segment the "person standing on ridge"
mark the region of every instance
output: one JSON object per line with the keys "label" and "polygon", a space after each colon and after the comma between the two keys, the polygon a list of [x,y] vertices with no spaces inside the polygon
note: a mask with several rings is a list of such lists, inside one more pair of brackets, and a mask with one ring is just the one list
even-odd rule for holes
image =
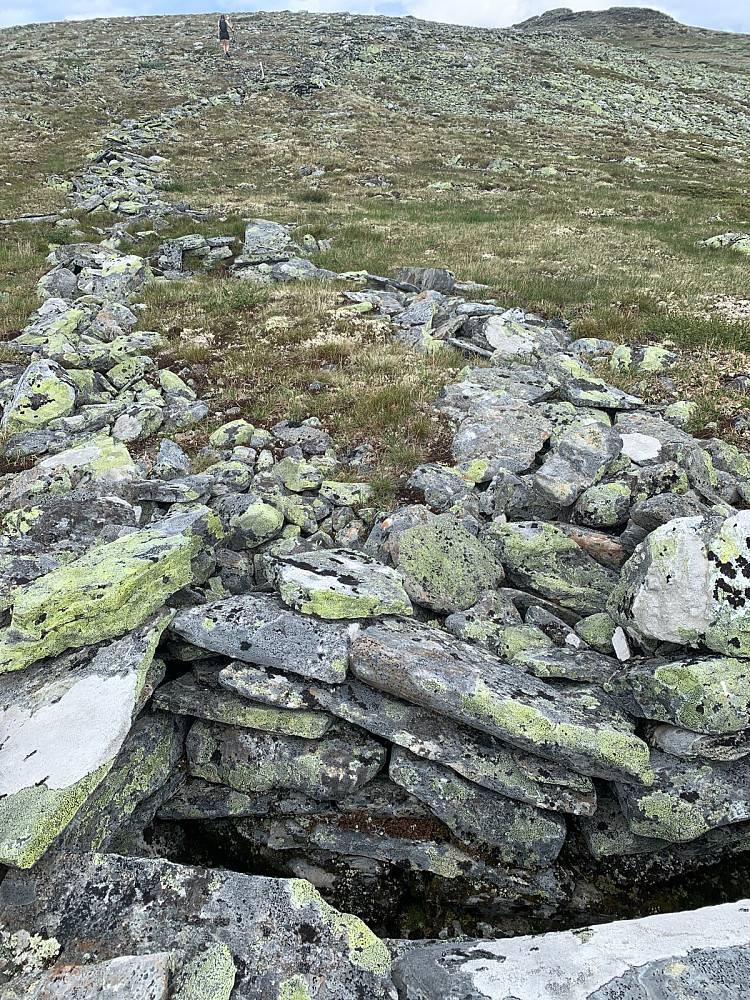
{"label": "person standing on ridge", "polygon": [[218,23],[218,36],[222,44],[223,51],[226,58],[229,58],[229,53],[230,33],[231,27],[225,15],[221,13]]}

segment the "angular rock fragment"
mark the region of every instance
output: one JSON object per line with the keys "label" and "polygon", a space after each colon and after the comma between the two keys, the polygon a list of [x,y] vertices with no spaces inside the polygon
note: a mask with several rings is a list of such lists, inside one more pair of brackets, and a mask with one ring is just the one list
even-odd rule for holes
{"label": "angular rock fragment", "polygon": [[494,413],[485,413],[479,418],[473,418],[471,414],[463,421],[451,445],[451,452],[456,463],[474,463],[486,470],[476,481],[488,481],[500,468],[515,473],[525,472],[531,468],[538,452],[542,449],[552,430],[552,425],[543,415],[526,403],[518,403],[506,407],[498,406]]}
{"label": "angular rock fragment", "polygon": [[534,476],[535,485],[548,499],[563,506],[571,506],[585,489],[592,486],[604,476],[612,463],[619,455],[622,445],[621,437],[611,428],[596,420],[585,420],[574,424],[554,442],[551,453],[546,458],[540,470]]}
{"label": "angular rock fragment", "polygon": [[426,761],[401,748],[392,752],[389,773],[391,778],[428,806],[431,811],[448,826],[459,839],[470,844],[484,845],[496,851],[498,856],[506,863],[529,869],[549,866],[557,857],[565,840],[566,828],[564,820],[557,815],[505,798],[465,780],[449,769],[435,763]]}
{"label": "angular rock fragment", "polygon": [[197,508],[189,513],[161,521],[156,528],[135,532],[88,552],[70,564],[57,569],[15,591],[10,626],[0,636],[0,673],[22,669],[40,659],[119,635],[139,625],[177,591],[193,582],[194,574],[192,562],[220,533],[219,521],[206,509]]}
{"label": "angular rock fragment", "polygon": [[742,511],[723,520],[718,517],[687,517],[674,519],[653,531],[637,548],[625,566],[608,602],[608,611],[625,630],[652,649],[659,640],[694,646],[701,642],[716,652],[732,656],[750,655],[750,618],[745,609],[746,594],[750,584],[750,511]]}
{"label": "angular rock fragment", "polygon": [[167,1000],[170,965],[170,954],[165,951],[141,956],[122,956],[93,965],[73,965],[50,971],[27,974],[2,987],[2,1000],[50,1000],[79,997],[95,997],[99,1000]]}
{"label": "angular rock fragment", "polygon": [[[178,997],[235,997],[239,1000],[285,1000],[298,995],[314,1000],[360,1000],[364,996],[394,1000],[388,949],[359,919],[329,907],[309,883],[182,866],[163,861],[105,855],[64,855],[52,864],[41,863],[32,873],[8,876],[0,886],[0,917],[9,932],[24,928],[34,932],[44,930],[58,937],[65,962],[105,961],[114,956],[168,951],[174,964],[174,984]],[[192,978],[192,991],[184,992]]]}
{"label": "angular rock fragment", "polygon": [[288,789],[301,792],[317,800],[342,798],[370,780],[385,764],[385,749],[378,743],[351,727],[340,724],[320,739],[306,739],[294,736],[277,736],[252,730],[198,721],[192,727],[187,740],[188,767],[191,774],[213,782],[226,784],[239,791],[263,792],[275,789]]}
{"label": "angular rock fragment", "polygon": [[396,565],[403,580],[406,592],[415,603],[435,611],[449,613],[464,610],[474,605],[482,592],[499,587],[504,577],[503,570],[490,553],[452,514],[442,514],[431,522],[410,528],[399,535]]}
{"label": "angular rock fragment", "polygon": [[590,776],[613,777],[628,775],[630,780],[650,784],[651,772],[646,745],[632,733],[631,724],[612,707],[590,693],[581,699],[565,694],[501,661],[482,650],[449,638],[436,629],[408,624],[387,623],[369,626],[352,642],[350,665],[356,676],[372,686],[496,736],[514,746],[543,757],[549,757]]}
{"label": "angular rock fragment", "polygon": [[592,370],[586,365],[565,354],[556,354],[542,360],[539,365],[545,372],[562,382],[558,397],[579,407],[597,407],[616,410],[631,410],[643,406],[643,400],[608,384],[593,374]]}
{"label": "angular rock fragment", "polygon": [[362,554],[345,550],[327,550],[276,558],[271,566],[271,574],[282,599],[286,604],[307,615],[314,614],[325,619],[363,618],[412,613],[412,606],[397,572]]}
{"label": "angular rock fragment", "polygon": [[588,615],[603,611],[608,597],[616,581],[616,576],[593,560],[556,525],[534,521],[514,523],[494,522],[488,525],[482,537],[485,544],[495,555],[504,568],[509,581],[516,586],[527,588],[581,615]]}
{"label": "angular rock fragment", "polygon": [[75,387],[62,368],[56,362],[39,359],[30,364],[17,384],[11,400],[4,410],[0,426],[5,433],[11,435],[24,431],[34,430],[44,427],[57,418],[64,417],[73,412],[76,398]]}
{"label": "angular rock fragment", "polygon": [[744,762],[724,763],[706,762],[701,766],[652,749],[651,764],[654,775],[653,785],[648,789],[617,783],[617,795],[631,831],[641,836],[662,838],[672,842],[684,842],[693,840],[710,830],[750,819],[750,764]]}
{"label": "angular rock fragment", "polygon": [[252,703],[244,698],[201,681],[194,676],[187,675],[162,685],[154,695],[154,705],[167,711],[243,728],[255,729],[271,733],[312,738],[320,737],[329,729],[332,719],[323,712],[277,708]]}
{"label": "angular rock fragment", "polygon": [[750,727],[750,661],[727,657],[695,657],[663,661],[640,661],[613,675],[607,689],[630,713],[640,717],[668,723],[699,733],[719,736],[739,732]]}
{"label": "angular rock fragment", "polygon": [[0,863],[22,867],[33,865],[53,840],[63,831],[110,771],[140,707],[158,639],[172,616],[164,610],[123,639],[82,653],[73,653],[18,674],[0,677]]}
{"label": "angular rock fragment", "polygon": [[180,611],[172,623],[171,632],[204,649],[251,663],[284,669],[324,683],[336,683],[345,677],[348,663],[349,627],[320,621],[289,611],[275,596],[252,593]]}

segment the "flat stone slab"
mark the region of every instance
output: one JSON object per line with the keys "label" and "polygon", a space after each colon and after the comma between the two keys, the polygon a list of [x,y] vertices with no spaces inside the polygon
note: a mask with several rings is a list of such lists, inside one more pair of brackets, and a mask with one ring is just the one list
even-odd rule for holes
{"label": "flat stone slab", "polygon": [[148,673],[159,637],[171,618],[171,611],[163,611],[126,637],[91,651],[71,654],[19,673],[0,677],[0,863],[23,867],[34,864],[58,834],[62,832],[107,775],[130,730],[134,718],[142,704],[142,693],[148,694]]}
{"label": "flat stone slab", "polygon": [[342,549],[333,549],[277,558],[273,562],[270,572],[284,602],[302,613],[328,619],[345,619],[378,617],[412,613],[411,602],[396,571],[363,554]]}
{"label": "flat stone slab", "polygon": [[404,1000],[443,1000],[447,997],[460,997],[464,1000],[686,1000],[699,997],[714,1000],[735,1000],[744,995],[750,976],[750,904],[749,900],[686,912],[665,914],[568,931],[500,940],[478,940],[451,946],[444,942],[410,949],[394,963],[394,979]]}
{"label": "flat stone slab", "polygon": [[345,677],[347,669],[350,626],[329,624],[291,611],[274,595],[243,595],[179,612],[173,622],[170,631],[201,648],[247,662],[264,666],[281,668],[311,679],[327,683],[337,683]]}
{"label": "flat stone slab", "polygon": [[592,777],[613,777],[649,785],[653,778],[646,744],[633,734],[631,722],[612,705],[589,690],[582,696],[562,692],[478,648],[456,640],[437,629],[406,622],[371,624],[351,643],[350,664],[355,676],[369,685],[483,731],[521,749],[551,759]]}
{"label": "flat stone slab", "polygon": [[242,1000],[291,1000],[300,996],[313,1000],[395,1000],[388,949],[359,919],[331,908],[308,882],[298,879],[277,879],[177,865],[164,861],[96,854],[60,856],[27,872],[11,872],[0,885],[0,923],[10,934],[22,929],[56,937],[61,946],[60,961],[73,964],[108,960],[116,956],[169,951],[175,964],[169,995],[180,1000],[197,997]]}

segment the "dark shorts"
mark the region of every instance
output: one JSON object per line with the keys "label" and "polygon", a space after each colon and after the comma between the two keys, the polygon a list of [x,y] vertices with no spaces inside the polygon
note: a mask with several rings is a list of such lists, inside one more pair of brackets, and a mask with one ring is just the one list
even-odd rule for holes
{"label": "dark shorts", "polygon": [[229,32],[225,30],[226,31],[220,31],[220,32],[219,36],[220,40],[229,40],[230,38]]}

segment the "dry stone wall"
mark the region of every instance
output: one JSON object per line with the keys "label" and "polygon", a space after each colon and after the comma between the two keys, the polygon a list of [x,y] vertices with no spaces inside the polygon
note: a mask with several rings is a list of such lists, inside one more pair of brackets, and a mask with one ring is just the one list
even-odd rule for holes
{"label": "dry stone wall", "polygon": [[[38,977],[57,955],[21,960],[42,928],[68,962],[98,962],[91,982],[137,973],[108,963],[140,954],[153,996],[165,996],[165,953],[173,973],[169,997],[394,997],[386,949],[359,919],[334,912],[315,890],[372,894],[408,876],[459,911],[490,916],[573,912],[596,901],[595,867],[604,860],[625,872],[636,855],[643,872],[686,870],[749,847],[750,684],[747,667],[750,644],[750,461],[736,447],[690,436],[688,402],[657,411],[602,377],[605,370],[668,373],[678,356],[658,348],[574,339],[566,324],[497,305],[444,269],[407,268],[393,277],[322,272],[280,224],[254,219],[232,267],[238,281],[345,280],[343,296],[353,307],[390,317],[395,335],[423,352],[459,348],[470,363],[434,403],[453,426],[452,463],[423,465],[408,480],[420,501],[380,512],[316,419],[259,429],[240,417],[211,435],[215,461],[198,474],[170,434],[203,419],[209,410],[188,384],[141,353],[159,345],[159,334],[134,331],[139,296],[154,273],[146,260],[106,245],[76,244],[55,249],[39,289],[43,303],[11,346],[19,360],[2,366],[3,454],[29,464],[0,482],[0,707],[0,862],[10,869],[0,885],[0,981],[19,973]],[[95,158],[75,195],[140,218],[164,211],[131,147],[161,124],[130,122],[107,137],[132,151]],[[271,879],[172,864],[157,856],[185,853],[187,828],[230,847],[234,857],[307,882]],[[164,436],[156,466],[146,468],[127,447],[157,432]],[[164,247],[160,271],[180,271],[170,247]]]}

